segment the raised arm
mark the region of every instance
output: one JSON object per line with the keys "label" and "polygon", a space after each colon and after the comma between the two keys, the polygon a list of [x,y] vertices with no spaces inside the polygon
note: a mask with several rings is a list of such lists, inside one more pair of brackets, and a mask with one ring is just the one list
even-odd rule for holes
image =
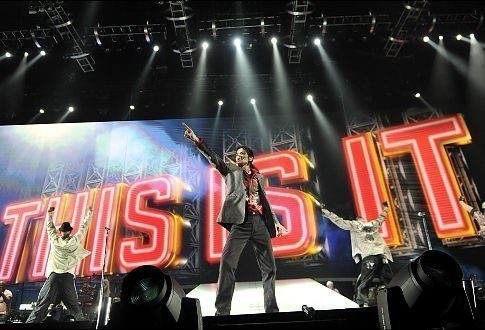
{"label": "raised arm", "polygon": [[209,148],[202,138],[197,137],[193,130],[187,125],[184,122],[183,125],[186,129],[184,135],[186,138],[195,143],[196,146],[203,156],[208,160],[210,164],[215,166],[218,171],[225,177],[230,170],[227,164],[213,151]]}
{"label": "raised arm", "polygon": [[45,220],[46,221],[45,225],[47,232],[49,241],[52,241],[59,237],[57,234],[57,233],[53,220],[53,215],[55,208],[56,207],[50,207],[48,211],[48,213]]}
{"label": "raised arm", "polygon": [[379,215],[375,220],[378,224],[380,226],[383,224],[387,217],[387,216],[389,209],[388,204],[386,201],[382,203],[383,209]]}
{"label": "raised arm", "polygon": [[471,214],[473,214],[475,210],[474,209],[472,206],[465,203],[465,200],[463,196],[460,196],[459,201],[460,206],[466,211]]}
{"label": "raised arm", "polygon": [[83,239],[86,234],[89,227],[90,221],[92,217],[92,207],[89,207],[89,208],[76,234],[74,234],[69,242],[69,244],[78,244]]}
{"label": "raised arm", "polygon": [[324,207],[322,207],[322,213],[328,218],[336,225],[342,229],[352,231],[358,231],[358,223],[357,221],[349,220],[345,220],[334,213],[330,211]]}

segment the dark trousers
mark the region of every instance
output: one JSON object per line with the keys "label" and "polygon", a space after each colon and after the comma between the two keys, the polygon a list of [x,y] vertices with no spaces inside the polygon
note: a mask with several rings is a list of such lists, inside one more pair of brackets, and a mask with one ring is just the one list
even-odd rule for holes
{"label": "dark trousers", "polygon": [[377,287],[379,286],[388,284],[392,278],[393,274],[389,263],[383,263],[383,255],[372,255],[364,258],[361,262],[361,270],[355,286],[355,301],[360,305],[366,304],[370,306],[375,306],[376,302]]}
{"label": "dark trousers", "polygon": [[27,323],[38,323],[43,321],[47,314],[50,303],[57,303],[58,297],[63,302],[69,312],[77,321],[86,320],[78,303],[78,298],[73,275],[69,273],[64,273],[60,274],[56,273],[51,273],[44,284],[39,293],[37,303],[26,322]]}
{"label": "dark trousers", "polygon": [[226,315],[230,314],[231,304],[235,286],[235,274],[240,256],[247,242],[251,242],[262,276],[264,295],[264,307],[266,312],[279,312],[276,300],[275,293],[276,266],[270,236],[264,222],[264,218],[258,214],[248,214],[244,223],[232,226],[231,231],[222,253],[215,306],[216,308],[216,315]]}

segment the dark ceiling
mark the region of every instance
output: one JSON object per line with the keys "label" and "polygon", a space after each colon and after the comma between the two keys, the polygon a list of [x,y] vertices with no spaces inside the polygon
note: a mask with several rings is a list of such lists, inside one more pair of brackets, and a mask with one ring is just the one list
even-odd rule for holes
{"label": "dark ceiling", "polygon": [[[182,68],[179,55],[169,48],[176,40],[172,22],[163,18],[169,8],[169,2],[129,1],[67,1],[60,3],[71,19],[85,45],[85,49],[95,59],[94,72],[83,72],[75,60],[67,58],[72,47],[69,40],[63,41],[51,31],[57,42],[51,39],[41,40],[49,55],[40,59],[20,77],[13,78],[24,51],[38,52],[32,40],[0,44],[0,52],[10,51],[16,56],[0,61],[0,125],[28,123],[42,107],[46,110],[45,115],[35,117],[34,123],[55,122],[71,104],[77,110],[64,121],[92,121],[152,119],[186,117],[210,117],[215,115],[217,99],[223,98],[231,114],[238,113],[247,105],[240,92],[242,87],[234,68],[235,53],[231,38],[242,34],[245,44],[245,53],[255,75],[255,94],[269,112],[281,106],[273,64],[272,47],[268,39],[274,35],[281,39],[290,32],[291,18],[287,11],[287,2],[275,1],[188,1],[183,4],[193,9],[194,15],[188,21],[190,33],[199,46],[202,39],[211,42],[207,57],[207,68],[202,75],[197,69],[201,51],[199,47],[193,54],[194,68]],[[384,47],[404,9],[403,2],[393,1],[330,1],[315,3],[308,22],[317,22],[324,17],[363,15],[384,15],[388,19],[384,22],[378,20],[375,31],[370,34],[369,25],[329,26],[323,38],[324,45],[332,62],[339,70],[344,82],[367,110],[386,111],[407,107],[414,101],[409,95],[428,86],[431,70],[436,52],[421,40],[431,26],[434,14],[484,13],[485,5],[481,2],[453,1],[429,2],[428,8],[415,28],[409,35],[409,40],[396,58],[385,57]],[[311,43],[311,37],[321,33],[321,26],[308,23],[301,41],[305,43],[300,64],[288,64],[288,49],[279,44],[279,48],[295,101],[295,107],[305,108],[304,95],[311,90],[324,106],[325,111],[339,111],[338,99],[329,86],[335,83],[325,70],[317,52]],[[29,9],[45,2],[5,1],[0,3],[0,31],[48,29],[53,26],[44,12],[29,15]],[[152,35],[152,41],[162,47],[146,70],[146,76],[141,76],[152,53],[152,46],[146,42],[143,35],[134,36],[130,42],[125,38],[103,38],[101,46],[97,46],[92,27],[116,25],[143,25],[147,23],[159,25],[159,33]],[[469,45],[455,40],[456,33],[468,34],[474,32],[478,40],[484,40],[483,26],[454,20],[448,24],[436,25],[430,36],[436,39],[438,34],[444,34],[446,47],[464,60],[468,60]],[[276,27],[268,27],[266,35],[261,35],[260,28],[219,30],[217,39],[211,38],[211,31],[201,31],[208,26],[206,21],[262,17],[272,17]],[[194,95],[196,82],[202,97],[194,104]],[[137,109],[129,113],[128,106],[133,102]]]}

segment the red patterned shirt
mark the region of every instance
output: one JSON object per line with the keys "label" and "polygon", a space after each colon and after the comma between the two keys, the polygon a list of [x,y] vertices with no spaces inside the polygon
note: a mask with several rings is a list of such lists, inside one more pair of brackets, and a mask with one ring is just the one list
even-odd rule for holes
{"label": "red patterned shirt", "polygon": [[246,188],[246,208],[252,211],[257,212],[262,215],[263,211],[262,205],[259,194],[259,189],[260,189],[258,180],[256,175],[260,172],[255,168],[251,166],[251,174],[249,174],[243,169],[244,177],[244,181]]}

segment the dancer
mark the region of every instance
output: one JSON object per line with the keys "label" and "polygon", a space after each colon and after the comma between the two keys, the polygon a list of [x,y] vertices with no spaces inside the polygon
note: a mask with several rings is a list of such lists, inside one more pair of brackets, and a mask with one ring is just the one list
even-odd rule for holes
{"label": "dancer", "polygon": [[240,255],[247,242],[251,241],[262,275],[264,294],[264,307],[266,312],[279,312],[275,295],[276,267],[271,238],[278,237],[287,232],[286,228],[280,224],[266,198],[264,186],[264,178],[253,165],[254,154],[250,148],[243,146],[236,149],[236,165],[224,163],[222,159],[209,148],[202,138],[197,137],[191,128],[184,123],[185,131],[184,136],[193,142],[202,154],[225,178],[227,193],[223,207],[217,221],[231,233],[224,247],[221,258],[215,306],[217,315],[230,315],[231,303],[235,286],[235,275]]}
{"label": "dancer", "polygon": [[63,222],[59,229],[61,236],[57,235],[52,216],[55,208],[51,207],[46,218],[46,227],[51,248],[45,274],[47,279],[40,291],[36,305],[25,323],[38,323],[43,321],[47,314],[49,305],[57,298],[60,298],[70,313],[77,321],[82,320],[86,320],[78,303],[78,298],[74,281],[76,264],[91,253],[82,247],[82,241],[87,232],[92,214],[92,208],[90,207],[76,234],[71,236],[72,228],[69,222]]}
{"label": "dancer", "polygon": [[355,301],[362,307],[375,305],[375,296],[376,292],[375,287],[381,286],[387,284],[392,278],[393,274],[389,262],[393,261],[392,255],[387,245],[379,233],[379,228],[386,219],[388,211],[388,203],[383,201],[382,206],[383,210],[376,219],[368,222],[361,217],[357,217],[356,220],[345,220],[325,208],[324,204],[322,204],[322,210],[323,214],[339,227],[350,232],[352,248],[352,255],[356,263],[361,263],[361,270],[356,283],[355,292]]}
{"label": "dancer", "polygon": [[476,222],[478,226],[479,234],[480,239],[485,239],[485,202],[482,203],[482,212],[465,203],[465,199],[462,195],[459,200],[459,202],[462,208],[466,210],[473,218]]}

